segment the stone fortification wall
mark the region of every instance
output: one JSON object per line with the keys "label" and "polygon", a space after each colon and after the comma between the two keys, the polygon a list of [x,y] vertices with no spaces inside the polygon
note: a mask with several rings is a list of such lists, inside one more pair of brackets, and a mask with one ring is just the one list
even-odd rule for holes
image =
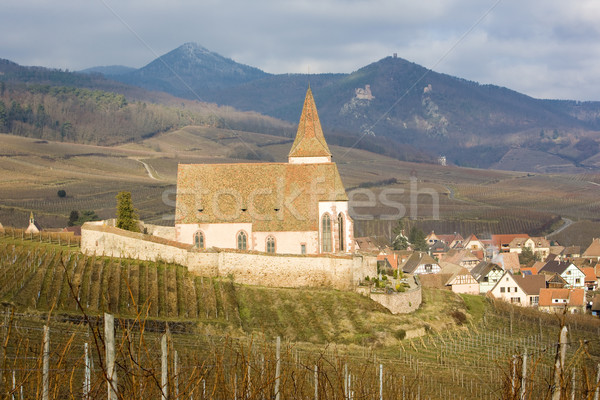
{"label": "stone fortification wall", "polygon": [[349,256],[271,255],[255,252],[246,252],[227,249],[213,249],[206,251],[197,251],[193,246],[150,235],[126,231],[109,226],[102,225],[97,224],[84,224],[82,231],[81,249],[84,253],[155,261],[159,259],[187,266],[190,271],[204,276],[232,276],[237,283],[278,287],[328,287],[344,290],[350,290],[366,276],[376,276],[376,257],[359,255]]}

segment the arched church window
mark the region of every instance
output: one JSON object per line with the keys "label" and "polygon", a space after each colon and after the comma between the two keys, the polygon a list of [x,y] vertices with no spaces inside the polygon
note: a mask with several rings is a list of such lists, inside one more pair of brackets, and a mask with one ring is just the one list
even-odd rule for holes
{"label": "arched church window", "polygon": [[322,218],[322,229],[321,242],[322,240],[321,246],[322,252],[332,252],[332,244],[331,223],[331,219],[329,214],[324,214]]}
{"label": "arched church window", "polygon": [[237,236],[237,249],[240,250],[246,250],[247,248],[247,235],[244,231],[240,231]]}
{"label": "arched church window", "polygon": [[205,247],[205,240],[203,232],[199,231],[194,234],[194,246],[199,249],[204,249]]}
{"label": "arched church window", "polygon": [[268,236],[266,242],[266,252],[269,253],[275,253],[275,238],[272,236]]}
{"label": "arched church window", "polygon": [[344,226],[344,217],[342,213],[338,213],[338,227],[339,247],[339,251],[343,252],[345,250],[345,246],[344,239],[345,238],[344,231],[345,233]]}

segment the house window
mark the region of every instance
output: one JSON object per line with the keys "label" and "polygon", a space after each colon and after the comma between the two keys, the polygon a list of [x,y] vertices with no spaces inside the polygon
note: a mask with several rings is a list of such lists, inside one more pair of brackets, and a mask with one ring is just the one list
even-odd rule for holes
{"label": "house window", "polygon": [[539,302],[539,296],[531,296],[530,301],[531,301],[531,305],[533,305],[537,306]]}
{"label": "house window", "polygon": [[425,267],[425,271],[429,273],[433,272],[432,271],[432,264],[426,264]]}
{"label": "house window", "polygon": [[301,254],[304,254],[302,255],[306,254],[306,244],[303,243],[299,246],[301,246]]}
{"label": "house window", "polygon": [[576,278],[575,281],[576,284],[580,284],[581,280],[580,278]]}
{"label": "house window", "polygon": [[489,280],[488,276],[484,276],[486,277],[483,277],[483,282],[489,282]]}
{"label": "house window", "polygon": [[501,293],[505,293],[505,287],[500,287],[500,291]]}
{"label": "house window", "polygon": [[266,252],[269,253],[275,253],[275,238],[272,236],[268,236],[266,242]]}
{"label": "house window", "polygon": [[514,290],[515,293],[518,292],[518,287],[515,287]]}
{"label": "house window", "polygon": [[520,297],[511,297],[511,303],[515,304],[516,303],[521,303],[521,301]]}
{"label": "house window", "polygon": [[339,249],[342,253],[345,249],[344,242],[344,217],[342,213],[338,213],[338,227],[339,245]]}
{"label": "house window", "polygon": [[247,235],[244,231],[240,231],[237,236],[237,249],[240,250],[246,250],[247,248]]}
{"label": "house window", "polygon": [[332,246],[331,223],[331,219],[329,214],[324,214],[322,218],[322,252],[332,252]]}
{"label": "house window", "polygon": [[199,249],[204,249],[205,247],[205,241],[204,234],[200,231],[199,231],[194,234],[194,246]]}

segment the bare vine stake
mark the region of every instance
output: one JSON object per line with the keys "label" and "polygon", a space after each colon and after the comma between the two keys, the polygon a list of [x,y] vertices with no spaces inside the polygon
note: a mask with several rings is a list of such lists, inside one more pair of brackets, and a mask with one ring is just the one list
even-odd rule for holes
{"label": "bare vine stake", "polygon": [[383,400],[383,368],[382,364],[379,364],[379,400]]}
{"label": "bare vine stake", "polygon": [[572,380],[571,395],[571,399],[574,400],[575,400],[576,381],[576,373],[575,368],[573,368],[572,375]]}
{"label": "bare vine stake", "polygon": [[521,400],[525,400],[526,398],[526,389],[527,369],[527,352],[525,348],[522,359],[522,371],[521,390],[521,394],[520,396]]}
{"label": "bare vine stake", "polygon": [[179,389],[178,385],[179,371],[179,365],[178,367],[179,362],[178,357],[178,353],[176,349],[174,352],[174,382],[175,398],[179,398]]}
{"label": "bare vine stake", "polygon": [[88,345],[87,341],[84,345],[84,375],[83,390],[83,394],[82,398],[85,400],[89,400],[90,385],[91,381],[90,367],[90,363],[88,351]]}
{"label": "bare vine stake", "polygon": [[318,400],[318,367],[315,363],[314,368],[314,399],[317,400]]}
{"label": "bare vine stake", "polygon": [[42,400],[49,400],[49,327],[46,325],[44,325],[43,336],[43,370],[42,374],[43,374]]}
{"label": "bare vine stake", "polygon": [[278,336],[276,342],[276,367],[275,388],[275,398],[276,400],[280,400],[280,393],[279,389],[280,379],[280,354],[281,340],[280,336]]}
{"label": "bare vine stake", "polygon": [[162,391],[161,399],[168,400],[168,358],[167,339],[167,335],[166,333],[161,336],[161,393]]}
{"label": "bare vine stake", "polygon": [[117,400],[117,374],[115,368],[115,348],[114,325],[114,316],[105,312],[104,317],[105,349],[107,385],[108,389],[108,400]]}

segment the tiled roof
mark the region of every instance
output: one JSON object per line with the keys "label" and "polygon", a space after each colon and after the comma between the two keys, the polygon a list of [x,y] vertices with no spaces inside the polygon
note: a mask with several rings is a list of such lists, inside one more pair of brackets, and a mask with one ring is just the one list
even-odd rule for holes
{"label": "tiled roof", "polygon": [[568,256],[574,254],[581,254],[581,250],[580,246],[574,246],[569,246],[563,249],[565,250],[562,251],[562,255]]}
{"label": "tiled roof", "polygon": [[501,266],[504,270],[508,270],[513,272],[517,272],[520,268],[519,258],[517,253],[499,253],[491,260]]}
{"label": "tiled roof", "polygon": [[291,157],[323,157],[321,156],[331,157],[331,153],[325,140],[314,100],[311,89],[308,88],[301,116],[299,123],[296,137],[288,156]]}
{"label": "tiled roof", "polygon": [[585,281],[588,282],[595,282],[597,279],[594,267],[584,267],[580,268],[585,275]]}
{"label": "tiled roof", "polygon": [[318,213],[318,201],[348,201],[337,167],[334,163],[304,164],[272,163],[242,163],[240,164],[179,164],[177,180],[176,224],[199,223],[253,223],[253,229],[260,232],[271,231],[317,231],[319,222]]}
{"label": "tiled roof", "polygon": [[546,287],[546,282],[544,276],[540,275],[513,275],[513,278],[515,281],[527,295],[539,295],[541,289]]}
{"label": "tiled roof", "polygon": [[568,268],[570,264],[569,262],[549,261],[538,271],[541,273],[556,273],[561,274]]}
{"label": "tiled roof", "polygon": [[586,249],[582,255],[582,257],[586,258],[587,257],[600,257],[600,238],[595,238],[587,249]]}
{"label": "tiled roof", "polygon": [[503,245],[507,246],[514,238],[527,238],[530,236],[527,234],[498,234],[496,235],[492,235],[492,243],[496,248],[501,249]]}
{"label": "tiled roof", "polygon": [[445,243],[450,244],[454,241],[464,241],[464,238],[459,233],[455,233],[453,234],[438,234],[437,237],[442,241],[447,242]]}
{"label": "tiled roof", "polygon": [[564,306],[565,303],[553,303],[552,300],[555,299],[562,299],[567,301],[568,306],[573,306],[580,307],[585,305],[585,293],[583,289],[540,289],[540,294],[538,306],[555,306],[557,307]]}
{"label": "tiled roof", "polygon": [[482,278],[486,276],[493,270],[503,271],[499,265],[485,261],[482,261],[474,267],[471,271],[471,273],[476,280],[480,282]]}
{"label": "tiled roof", "polygon": [[355,237],[355,241],[357,245],[359,250],[363,252],[371,252],[378,253],[380,250],[378,246],[373,242],[372,238],[368,237]]}
{"label": "tiled roof", "polygon": [[468,250],[466,249],[452,249],[444,254],[440,256],[440,261],[444,261],[450,263],[458,264],[465,259],[474,260],[478,259]]}
{"label": "tiled roof", "polygon": [[426,264],[430,264],[434,265],[439,264],[433,258],[426,253],[417,251],[412,254],[412,255],[406,262],[403,267],[403,271],[406,273],[413,273],[417,269],[419,265]]}

